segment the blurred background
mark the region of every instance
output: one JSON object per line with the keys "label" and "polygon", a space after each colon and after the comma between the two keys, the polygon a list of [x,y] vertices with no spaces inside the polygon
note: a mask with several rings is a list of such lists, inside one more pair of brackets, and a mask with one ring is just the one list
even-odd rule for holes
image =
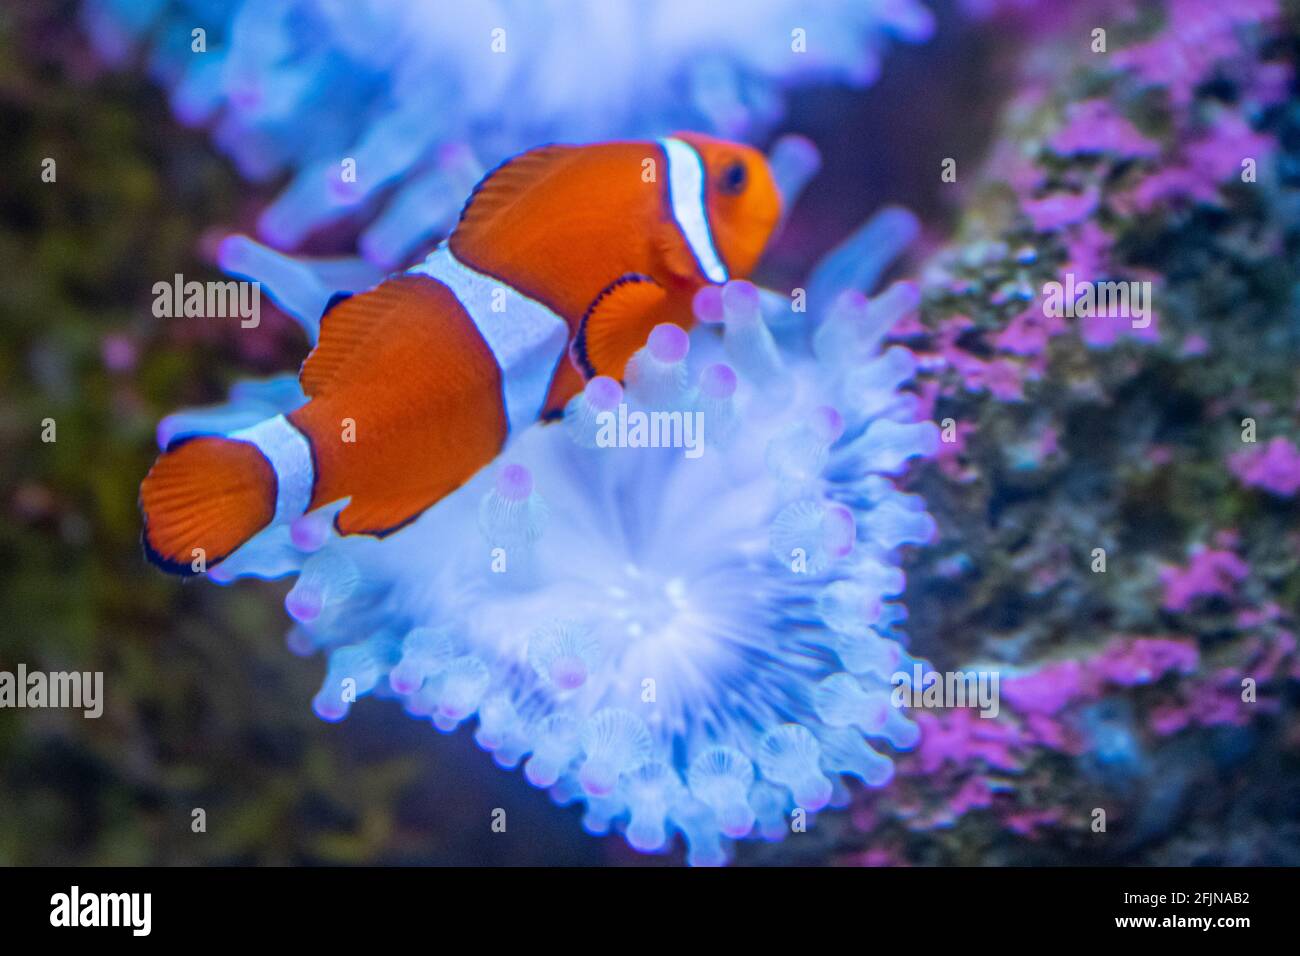
{"label": "blurred background", "polygon": [[[168,411],[220,401],[236,380],[295,369],[308,347],[297,325],[267,305],[256,331],[227,322],[154,318],[151,286],[174,275],[217,280],[216,245],[229,232],[250,232],[295,180],[291,166],[253,171],[182,94],[153,54],[171,30],[188,43],[184,16],[154,21],[152,41],[138,43],[109,5],[33,0],[0,10],[0,127],[5,155],[0,194],[0,669],[104,671],[107,703],[98,721],[68,710],[0,710],[0,864],[669,864],[681,856],[638,857],[619,840],[585,835],[576,808],[562,808],[482,755],[468,732],[442,736],[389,703],[370,701],[338,725],[319,721],[309,709],[324,665],[285,650],[284,582],[245,582],[226,588],[161,576],[142,558],[137,488],[155,454],[154,427]],[[961,156],[963,175],[984,167],[1005,130],[1005,110],[1067,16],[1043,3],[934,3],[924,41],[880,45],[878,75],[778,83],[782,100],[745,131],[760,144],[792,131],[810,137],[824,161],[758,280],[777,289],[795,285],[824,253],[885,204],[903,204],[922,220],[924,236],[901,271],[913,271],[987,217],[972,188],[954,189],[937,175],[943,157]],[[741,847],[740,863],[843,863],[1298,862],[1295,680],[1275,687],[1278,706],[1247,731],[1202,738],[1186,733],[1127,782],[1089,777],[1083,763],[1055,754],[1026,769],[1019,812],[1036,809],[1028,794],[1102,787],[1125,791],[1151,832],[1118,848],[1095,849],[1076,826],[1020,833],[994,814],[915,826],[870,808],[830,815],[809,840]],[[1025,564],[987,556],[1011,554],[996,512],[1020,506],[1049,530],[1079,491],[1057,472],[1035,484],[986,463],[975,444],[963,465],[989,476],[973,488],[936,469],[918,478],[942,526],[967,540],[916,557],[908,599],[920,648],[936,660],[978,657],[993,645],[1037,651],[1065,646],[1060,624],[1082,605],[1051,594],[1020,595]],[[1243,505],[1239,491],[1215,485],[1229,523],[1275,548],[1251,606],[1296,610],[1294,501]],[[1144,476],[1129,499],[1112,488],[1113,522],[1144,530],[1135,546],[1165,551],[1208,532],[1180,510],[1195,486]],[[1198,608],[1218,623],[1169,621],[1149,594],[1124,594],[1120,583],[1084,605],[1097,633],[1074,631],[1075,642],[1163,627],[1215,646],[1232,640],[1225,607]],[[1177,428],[1214,397],[1213,375],[1176,372],[1126,352],[1114,359],[1134,386],[1120,398]],[[1281,338],[1282,354],[1216,350],[1240,387],[1250,367],[1268,365],[1268,401],[1295,410],[1294,339]],[[1292,242],[1282,238],[1252,274],[1267,277],[1247,295],[1275,306],[1273,322],[1292,322]],[[363,202],[290,243],[299,253],[347,254],[375,215]],[[1075,461],[1109,475],[1135,454],[1127,438],[1099,442],[1093,419],[1059,408],[1077,443]],[[462,826],[497,807],[524,823],[499,836]],[[1172,763],[1195,767],[1172,795],[1150,783]],[[958,556],[988,570],[981,581],[954,581],[946,561]],[[1273,121],[1285,154],[1297,138],[1285,109]],[[1292,63],[1293,34],[1282,30],[1268,56]],[[1010,427],[987,402],[986,434]],[[57,159],[57,182],[40,181],[44,158]],[[57,442],[41,442],[41,421],[57,422]],[[206,811],[206,833],[191,831],[194,809]],[[1131,442],[1160,446],[1160,435],[1143,434]]]}

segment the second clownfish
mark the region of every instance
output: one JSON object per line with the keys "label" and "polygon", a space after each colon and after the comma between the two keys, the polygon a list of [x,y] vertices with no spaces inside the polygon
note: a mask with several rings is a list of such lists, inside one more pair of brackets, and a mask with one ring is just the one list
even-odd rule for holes
{"label": "second clownfish", "polygon": [[[779,221],[779,193],[764,155],[749,147],[689,133],[658,141],[541,147],[514,157],[487,174],[467,200],[455,230],[423,262],[363,293],[333,299],[322,317],[319,341],[299,372],[306,405],[227,436],[182,436],[161,454],[140,486],[146,552],[163,569],[189,575],[195,553],[214,565],[266,527],[347,497],[334,522],[339,533],[382,536],[402,528],[497,457],[511,432],[561,415],[567,402],[596,374],[622,379],[626,364],[658,323],[691,327],[693,295],[703,286],[749,276]],[[355,421],[355,441],[340,441],[340,422]]]}

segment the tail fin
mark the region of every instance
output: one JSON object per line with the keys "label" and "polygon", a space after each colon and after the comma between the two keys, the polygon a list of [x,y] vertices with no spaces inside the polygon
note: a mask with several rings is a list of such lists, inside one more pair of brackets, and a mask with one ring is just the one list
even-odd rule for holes
{"label": "tail fin", "polygon": [[169,573],[192,575],[221,561],[268,524],[274,517],[278,482],[271,464],[254,444],[220,437],[204,436],[175,442],[158,458],[141,485],[140,504],[144,522],[143,540],[149,559]]}

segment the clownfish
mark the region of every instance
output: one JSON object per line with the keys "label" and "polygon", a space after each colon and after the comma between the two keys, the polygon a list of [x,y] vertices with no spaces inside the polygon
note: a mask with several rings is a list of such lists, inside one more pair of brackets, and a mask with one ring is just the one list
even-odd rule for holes
{"label": "clownfish", "polygon": [[[319,341],[300,368],[300,384],[309,401],[294,411],[229,434],[182,436],[166,447],[140,485],[144,549],[152,561],[171,573],[193,574],[196,555],[215,565],[268,525],[290,522],[311,510],[347,498],[334,523],[339,534],[385,536],[403,527],[494,460],[514,431],[562,416],[566,403],[597,374],[622,380],[626,363],[661,322],[691,328],[693,296],[701,287],[749,276],[778,224],[782,210],[777,184],[764,154],[750,147],[696,134],[681,134],[656,141],[544,146],[516,155],[489,172],[471,193],[452,232],[424,261],[362,293],[334,296],[321,317]],[[344,420],[354,423],[353,440],[341,441]]]}

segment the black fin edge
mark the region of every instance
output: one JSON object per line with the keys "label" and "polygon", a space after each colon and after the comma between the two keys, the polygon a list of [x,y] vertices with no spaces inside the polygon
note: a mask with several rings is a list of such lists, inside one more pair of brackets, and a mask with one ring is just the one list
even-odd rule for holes
{"label": "black fin edge", "polygon": [[625,273],[614,280],[601,290],[588,307],[581,319],[573,342],[572,351],[573,359],[588,380],[600,374],[592,365],[588,356],[585,343],[586,328],[590,317],[602,301],[620,287],[630,283],[650,283],[662,288],[661,284],[651,276],[639,273]]}

